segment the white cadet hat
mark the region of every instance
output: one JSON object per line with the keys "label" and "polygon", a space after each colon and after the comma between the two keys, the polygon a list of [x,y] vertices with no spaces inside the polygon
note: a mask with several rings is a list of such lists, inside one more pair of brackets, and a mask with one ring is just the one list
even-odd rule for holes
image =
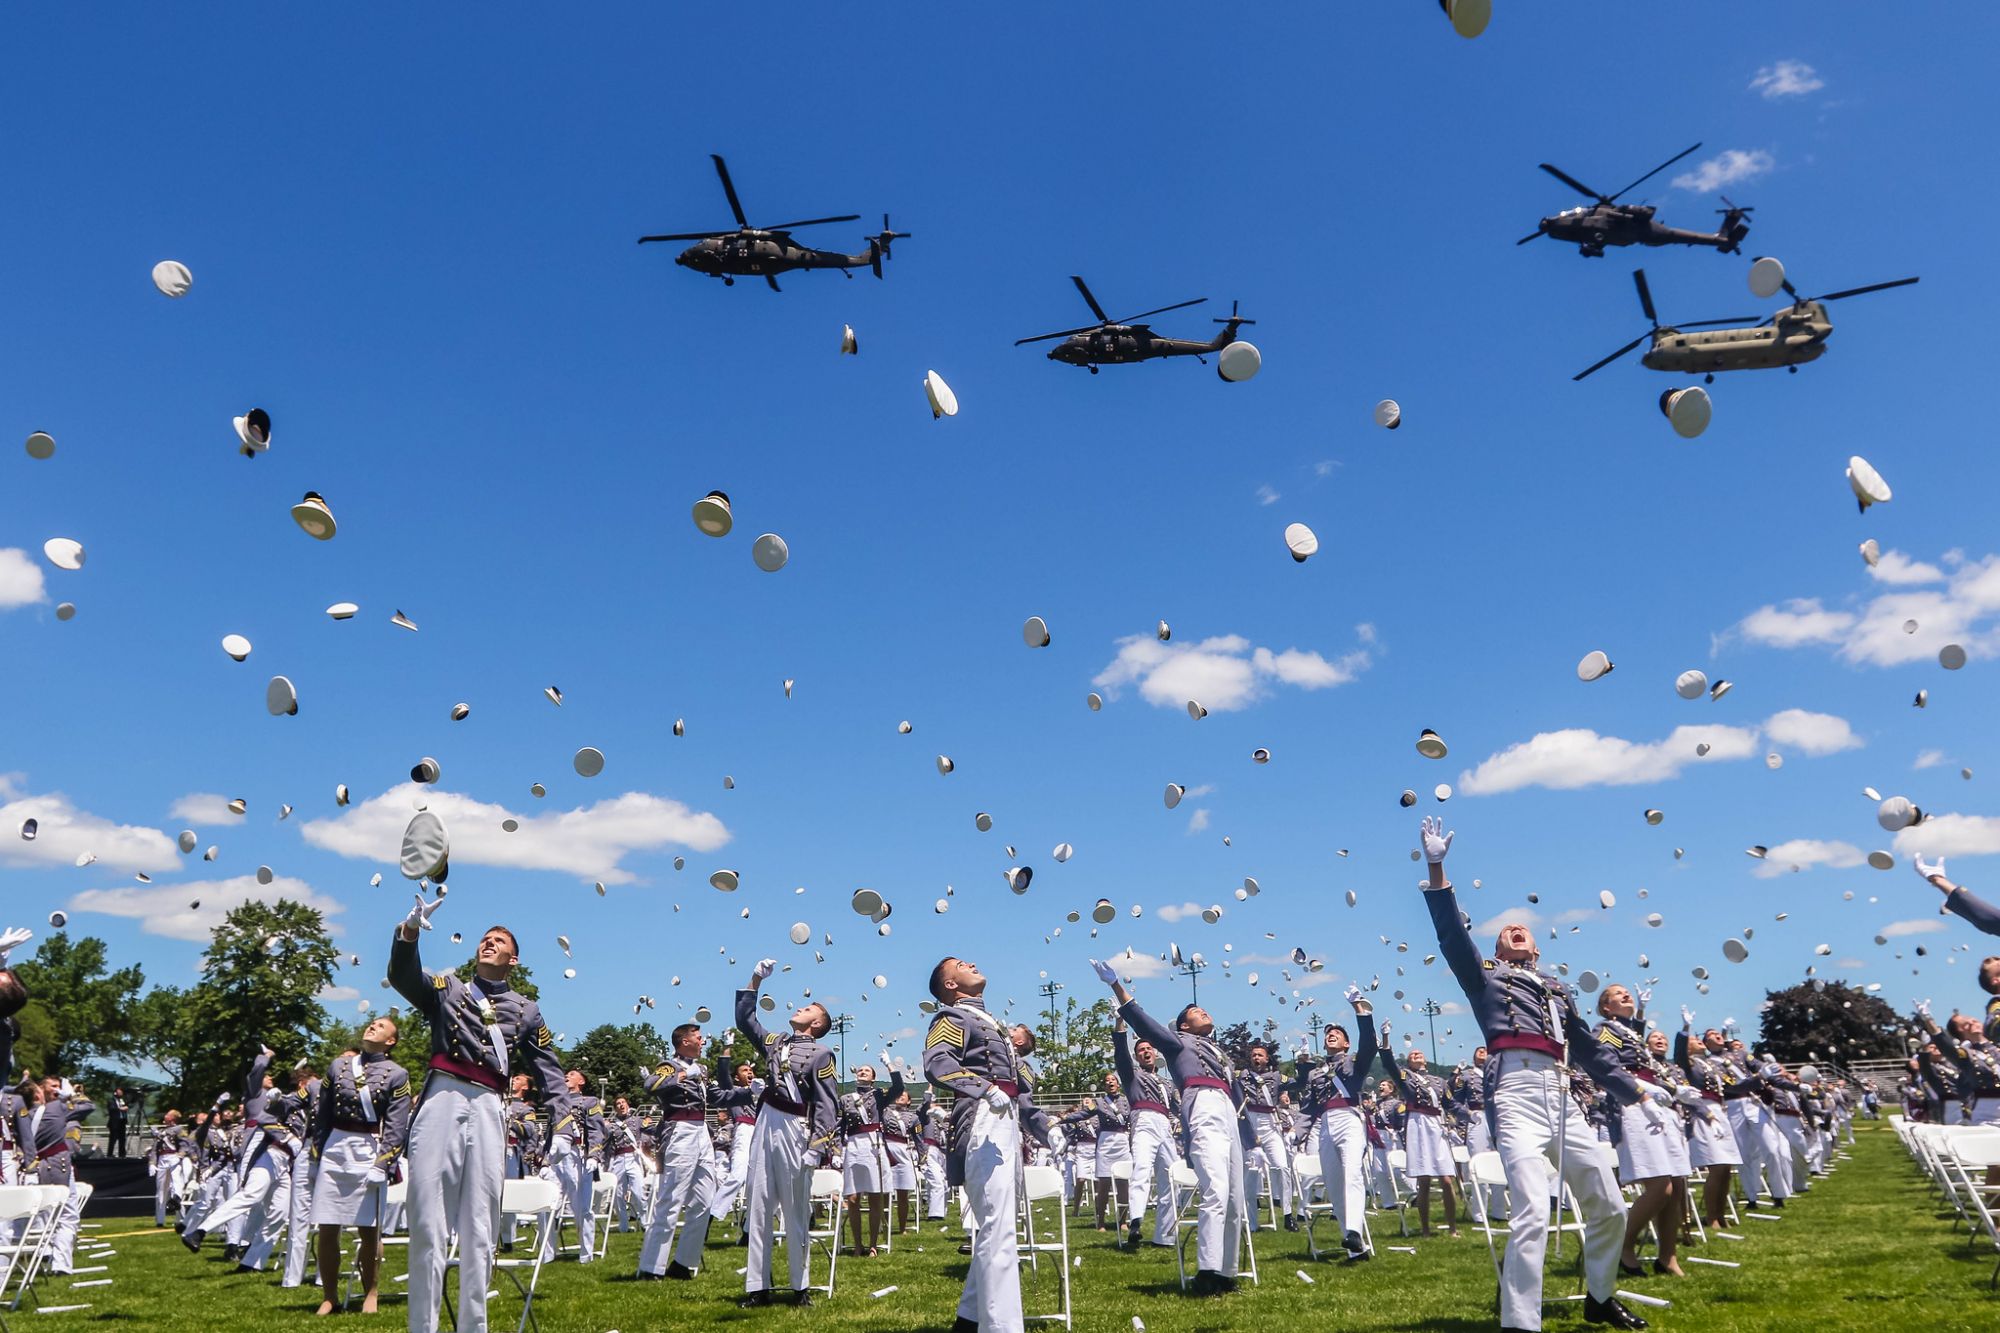
{"label": "white cadet hat", "polygon": [[993,820],[990,813],[982,811],[975,814],[975,826],[978,831],[983,832],[990,831],[993,826]]}
{"label": "white cadet hat", "polygon": [[296,715],[298,711],[298,698],[296,688],[288,678],[281,674],[271,678],[267,685],[266,702],[268,712],[274,716]]}
{"label": "white cadet hat", "polygon": [[789,548],[784,539],[777,534],[767,532],[756,538],[752,547],[753,562],[764,572],[776,572],[785,567],[789,557]]}
{"label": "white cadet hat", "polygon": [[1004,876],[1011,891],[1018,895],[1026,894],[1032,878],[1032,868],[1027,866],[1016,866],[1005,870]]}
{"label": "white cadet hat", "polygon": [[849,355],[858,355],[858,339],[851,325],[844,324],[839,353]]}
{"label": "white cadet hat", "polygon": [[1895,864],[1895,858],[1892,853],[1885,850],[1876,850],[1869,853],[1867,857],[1867,863],[1873,868],[1880,870],[1888,870],[1893,868]]}
{"label": "white cadet hat", "polygon": [[1421,733],[1416,745],[1417,752],[1424,757],[1435,760],[1445,758],[1448,752],[1447,746],[1440,736],[1433,730],[1426,728]]}
{"label": "white cadet hat", "polygon": [[1313,529],[1301,522],[1295,522],[1288,525],[1284,532],[1284,539],[1288,550],[1295,562],[1303,563],[1319,550],[1319,541]]}
{"label": "white cadet hat", "polygon": [[1712,683],[1708,691],[1711,701],[1718,701],[1733,688],[1733,683],[1725,679],[1718,679]]}
{"label": "white cadet hat", "polygon": [[1162,618],[1156,624],[1156,636],[1160,642],[1166,642],[1171,640],[1172,632],[1171,626]]}
{"label": "white cadet hat", "polygon": [[1766,256],[1754,258],[1747,275],[1749,288],[1756,297],[1764,300],[1773,297],[1784,287],[1786,272],[1781,260]]}
{"label": "white cadet hat", "polygon": [[1863,513],[1870,504],[1887,502],[1893,498],[1892,490],[1876,469],[1860,456],[1850,456],[1846,473],[1850,487],[1857,500],[1859,510]]}
{"label": "white cadet hat", "polygon": [[68,621],[74,617],[76,610],[74,603],[68,602],[62,602],[57,605],[55,613],[58,621]]}
{"label": "white cadet hat", "polygon": [[685,732],[685,723],[683,718],[677,718],[672,725],[671,730],[672,734],[677,737],[684,736]]}
{"label": "white cadet hat", "polygon": [[1466,39],[1478,38],[1491,20],[1491,0],[1442,0],[1442,5],[1456,33]]}
{"label": "white cadet hat", "polygon": [[257,881],[260,885],[270,885],[274,879],[274,871],[267,865],[260,865],[255,873]]}
{"label": "white cadet hat", "polygon": [[269,450],[272,431],[271,417],[262,408],[252,408],[245,415],[232,418],[232,424],[239,439],[239,452],[247,458]]}
{"label": "white cadet hat", "polygon": [[1606,889],[1600,891],[1598,896],[1601,910],[1610,910],[1616,906],[1616,896],[1613,891]]}
{"label": "white cadet hat", "polygon": [[25,448],[30,457],[39,460],[46,460],[54,454],[56,446],[54,438],[46,432],[36,431],[26,437]]}
{"label": "white cadet hat", "polygon": [[947,775],[955,770],[955,762],[948,756],[941,754],[935,758],[935,765],[940,776]]}
{"label": "white cadet hat", "polygon": [[1045,620],[1039,616],[1030,616],[1024,623],[1022,631],[1024,641],[1030,648],[1040,648],[1048,646],[1051,641],[1051,636]]}
{"label": "white cadet hat", "polygon": [[177,845],[182,853],[193,853],[198,842],[197,836],[193,830],[183,830],[177,837]]}
{"label": "white cadet hat", "polygon": [[809,924],[805,922],[796,922],[790,927],[789,935],[790,941],[796,945],[803,946],[809,943],[812,935],[812,930]]}
{"label": "white cadet hat", "polygon": [[410,769],[412,781],[427,785],[437,783],[441,777],[441,767],[436,759],[426,756]]}
{"label": "white cadet hat", "polygon": [[1208,710],[1198,701],[1190,699],[1186,704],[1186,708],[1191,719],[1199,720],[1208,716]]}
{"label": "white cadet hat", "polygon": [[67,925],[67,915],[62,911],[58,910],[50,913],[48,923],[52,928],[61,929]]}
{"label": "white cadet hat", "polygon": [[1073,845],[1067,842],[1063,842],[1056,845],[1052,852],[1053,859],[1058,863],[1066,863],[1073,855]]}
{"label": "white cadet hat", "polygon": [[1261,368],[1261,353],[1255,345],[1245,341],[1235,341],[1225,346],[1218,355],[1218,375],[1226,382],[1244,382],[1254,377]]}
{"label": "white cadet hat", "polygon": [[344,784],[337,784],[335,790],[336,802],[338,806],[344,807],[349,804],[350,797],[348,785]]}
{"label": "white cadet hat", "polygon": [[392,614],[391,623],[410,632],[418,632],[418,625],[398,609]]}
{"label": "white cadet hat", "polygon": [[1644,818],[1647,825],[1658,826],[1662,821],[1664,816],[1662,811],[1656,808],[1649,808],[1644,811]]}
{"label": "white cadet hat", "polygon": [[38,833],[38,820],[31,817],[23,821],[20,831],[21,838],[26,841],[33,841]]}
{"label": "white cadet hat", "polygon": [[1587,682],[1598,680],[1616,668],[1605,653],[1601,651],[1592,651],[1581,659],[1576,669],[1578,678],[1582,681]]}
{"label": "white cadet hat", "polygon": [[1184,797],[1186,789],[1183,785],[1171,782],[1166,785],[1163,796],[1165,807],[1170,810],[1175,809]]}
{"label": "white cadet hat", "polygon": [[1101,925],[1110,923],[1116,917],[1116,908],[1109,899],[1100,898],[1093,907],[1091,915],[1093,922]]}
{"label": "white cadet hat", "polygon": [[953,391],[934,369],[926,372],[924,385],[934,420],[949,416],[955,416],[959,409],[958,401]]}
{"label": "white cadet hat", "polygon": [[1270,763],[1271,753],[1267,747],[1258,747],[1252,750],[1252,762],[1260,765]]}
{"label": "white cadet hat", "polygon": [[1448,801],[1454,792],[1450,784],[1440,783],[1435,786],[1433,790],[1434,799],[1440,803]]}
{"label": "white cadet hat", "polygon": [[404,833],[400,861],[401,871],[408,880],[428,879],[442,884],[448,874],[449,838],[442,820],[432,812],[420,811],[410,821]]}
{"label": "white cadet hat", "polygon": [[351,619],[358,613],[358,605],[351,602],[339,602],[326,607],[326,614],[337,621]]}
{"label": "white cadet hat", "polygon": [[711,874],[710,879],[711,886],[719,891],[726,892],[735,892],[739,886],[740,876],[736,870],[726,869],[719,869]]}
{"label": "white cadet hat", "polygon": [[1867,565],[1872,568],[1878,564],[1881,552],[1879,542],[1874,538],[1870,538],[1863,541],[1858,548],[1861,555]]}
{"label": "white cadet hat", "polygon": [[330,540],[336,535],[337,524],[324,498],[316,492],[307,491],[301,501],[292,507],[291,513],[294,520],[309,536],[322,541]]}
{"label": "white cadet hat", "polygon": [[1089,692],[1086,697],[1086,705],[1092,712],[1101,711],[1103,703],[1102,697],[1095,692]]}
{"label": "white cadet hat", "polygon": [[1939,664],[1946,670],[1959,670],[1967,663],[1967,651],[1962,645],[1951,643],[1941,648],[1938,655]]}
{"label": "white cadet hat", "polygon": [[469,717],[470,709],[468,703],[458,702],[450,709],[450,718],[455,721],[462,721]]}
{"label": "white cadet hat", "polygon": [[240,662],[246,660],[253,650],[251,642],[240,634],[228,634],[220,641],[224,652],[234,660]]}
{"label": "white cadet hat", "polygon": [[883,900],[879,892],[870,888],[859,888],[851,895],[850,906],[856,914],[873,918],[883,905]]}
{"label": "white cadet hat", "polygon": [[1659,401],[1660,410],[1669,420],[1675,432],[1683,438],[1691,439],[1700,436],[1710,423],[1712,415],[1712,402],[1704,389],[1698,386],[1672,388],[1663,392]]}
{"label": "white cadet hat", "polygon": [[719,538],[728,535],[733,525],[733,518],[728,495],[718,490],[712,490],[694,504],[692,515],[698,529],[706,535]]}
{"label": "white cadet hat", "polygon": [[1680,673],[1675,682],[1675,691],[1681,698],[1691,700],[1698,698],[1708,690],[1708,681],[1705,673],[1697,669],[1690,669]]}
{"label": "white cadet hat", "polygon": [[83,568],[86,557],[82,544],[72,539],[59,537],[46,540],[43,549],[46,558],[58,568],[73,571]]}
{"label": "white cadet hat", "polygon": [[1748,956],[1747,946],[1740,940],[1732,937],[1724,940],[1721,947],[1724,955],[1731,963],[1740,963],[1746,960]]}
{"label": "white cadet hat", "polygon": [[169,298],[182,298],[191,289],[193,277],[187,266],[177,260],[163,260],[153,266],[151,277],[156,289]]}
{"label": "white cadet hat", "polygon": [[1887,831],[1895,832],[1922,822],[1923,812],[1902,795],[1887,797],[1878,806],[1877,818],[1880,825]]}
{"label": "white cadet hat", "polygon": [[1383,399],[1377,403],[1373,411],[1374,422],[1380,427],[1392,430],[1398,429],[1402,421],[1402,412],[1399,403],[1393,399]]}
{"label": "white cadet hat", "polygon": [[602,772],[605,761],[603,753],[594,747],[585,746],[577,750],[573,758],[573,767],[580,776],[587,778],[594,777]]}

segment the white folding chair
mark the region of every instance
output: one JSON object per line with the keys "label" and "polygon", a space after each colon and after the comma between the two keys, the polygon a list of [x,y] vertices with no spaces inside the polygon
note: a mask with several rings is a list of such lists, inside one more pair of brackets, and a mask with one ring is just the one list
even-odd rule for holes
{"label": "white folding chair", "polygon": [[[1019,1205],[1023,1222],[1020,1257],[1038,1277],[1041,1271],[1040,1256],[1049,1255],[1055,1258],[1060,1288],[1060,1304],[1058,1313],[1024,1314],[1024,1321],[1059,1321],[1067,1328],[1072,1327],[1069,1248],[1063,1179],[1058,1168],[1043,1165],[1024,1167]],[[1053,1201],[1056,1232],[1054,1240],[1039,1240],[1036,1230],[1034,1203]]]}
{"label": "white folding chair", "polygon": [[[0,1242],[0,1298],[5,1298],[10,1289],[15,1287],[17,1276],[24,1276],[29,1260],[41,1244],[39,1237],[31,1238],[32,1225],[45,1207],[40,1188],[32,1185],[0,1187],[0,1236],[10,1234],[17,1225],[23,1232],[18,1241]],[[8,1329],[5,1314],[18,1308],[24,1287],[0,1304],[0,1333]]]}
{"label": "white folding chair", "polygon": [[[812,1172],[811,1197],[808,1212],[808,1236],[807,1290],[823,1292],[830,1297],[834,1294],[845,1202],[843,1174],[839,1169],[819,1168]],[[824,1249],[827,1261],[827,1280],[823,1286],[810,1281],[811,1252],[814,1247]],[[810,1218],[820,1205],[826,1207],[829,1224],[828,1229],[816,1229],[811,1226]]]}
{"label": "white folding chair", "polygon": [[17,1311],[25,1299],[33,1296],[34,1286],[53,1246],[59,1216],[69,1197],[69,1187],[61,1185],[27,1185],[18,1187],[35,1191],[36,1206],[26,1217],[15,1246],[19,1252],[19,1260],[14,1269],[15,1286],[12,1296],[5,1300],[4,1308],[9,1311]]}
{"label": "white folding chair", "polygon": [[[1180,1284],[1184,1290],[1191,1281],[1186,1252],[1188,1244],[1197,1238],[1200,1194],[1198,1177],[1185,1162],[1176,1160],[1171,1169],[1174,1193],[1175,1251]],[[1246,1199],[1239,1225],[1242,1260],[1239,1265],[1239,1276],[1247,1276],[1254,1285],[1259,1285],[1253,1239],[1248,1216],[1250,1201]]]}
{"label": "white folding chair", "polygon": [[[495,1254],[493,1269],[507,1276],[524,1303],[516,1333],[524,1333],[531,1325],[539,1332],[538,1319],[534,1312],[534,1301],[543,1264],[544,1242],[551,1228],[558,1227],[564,1199],[557,1181],[536,1177],[504,1180],[502,1189],[501,1210],[503,1219],[509,1216],[529,1219],[533,1222],[531,1257],[518,1258]],[[447,1271],[459,1268],[458,1241],[455,1235],[447,1262]],[[457,1326],[455,1309],[447,1289],[443,1300],[454,1330]],[[529,1275],[525,1287],[519,1276],[524,1269]]]}
{"label": "white folding chair", "polygon": [[1408,1221],[1408,1201],[1412,1192],[1407,1171],[1407,1153],[1404,1149],[1392,1148],[1386,1152],[1387,1171],[1383,1175],[1390,1192],[1390,1204],[1398,1211],[1400,1232],[1405,1237],[1409,1236]]}

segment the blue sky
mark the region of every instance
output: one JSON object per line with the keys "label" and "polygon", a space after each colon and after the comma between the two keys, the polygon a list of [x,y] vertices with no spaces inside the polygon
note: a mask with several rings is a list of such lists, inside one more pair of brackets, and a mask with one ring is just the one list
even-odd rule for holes
{"label": "blue sky", "polygon": [[[1383,1008],[1458,997],[1433,952],[1409,851],[1441,781],[1466,908],[1483,924],[1535,907],[1549,960],[1660,983],[1658,1003],[1751,1022],[1763,988],[1820,973],[1971,1004],[1970,938],[1907,868],[1911,850],[1943,851],[1975,887],[2000,849],[1990,680],[2000,612],[1979,312],[1993,284],[1983,222],[1995,205],[1979,15],[1796,5],[1622,13],[1597,25],[1512,3],[1474,43],[1419,5],[1298,7],[1232,26],[1205,12],[966,12],[895,6],[742,39],[666,6],[597,7],[586,21],[502,5],[482,23],[384,10],[367,21],[227,11],[14,14],[10,318],[0,328],[14,433],[53,432],[53,460],[10,454],[0,498],[0,670],[9,698],[7,821],[38,816],[43,837],[0,847],[15,917],[57,908],[165,981],[190,980],[206,924],[269,864],[280,889],[324,905],[356,954],[333,1009],[377,1003],[388,930],[410,901],[392,860],[410,765],[433,754],[458,855],[440,931],[514,923],[559,1030],[726,999],[762,953],[796,965],[775,987],[853,1010],[868,1042],[915,1027],[923,974],[942,952],[970,954],[1026,1009],[1043,972],[1092,998],[1089,955],[1133,948],[1141,1000],[1177,1005],[1185,987],[1149,976],[1171,942],[1212,961],[1201,992],[1224,1018],[1299,1020],[1267,994],[1295,944],[1326,962],[1301,995],[1340,1009],[1334,978],[1382,979]],[[1708,160],[1752,169],[1721,189],[1756,208],[1748,252],[1778,254],[1807,293],[1920,274],[1921,286],[1836,304],[1831,352],[1801,372],[1722,376],[1708,434],[1682,442],[1654,407],[1670,379],[1627,360],[1578,385],[1569,376],[1643,329],[1629,274],[1641,262],[1668,319],[1770,311],[1744,287],[1747,257],[1512,245],[1573,197],[1537,161],[1610,190],[1698,138],[1703,150],[1640,190],[1674,224],[1708,225],[1716,199],[1674,178]],[[884,282],[819,273],[724,290],[634,237],[727,223],[707,153],[726,153],[752,221],[856,211],[811,239],[851,251],[884,210],[906,231]],[[1266,368],[1243,386],[1187,361],[1082,374],[1012,340],[1079,321],[1074,272],[1116,313],[1206,295],[1160,331],[1201,337],[1240,298]],[[1876,825],[1868,784],[1949,818],[1896,840]],[[1859,452],[1890,479],[1896,499],[1857,517],[1841,470]],[[256,404],[275,418],[270,454],[239,458],[229,418]],[[341,533],[314,544],[287,515],[308,488],[328,497]],[[736,533],[707,539],[688,510],[711,487],[735,498]],[[1693,667],[1736,684],[1722,702],[1678,700],[1674,676]],[[933,423],[920,385],[934,368],[957,389],[962,414]],[[865,885],[896,905],[886,940],[845,905]],[[190,265],[192,294],[166,301],[146,277],[163,257]],[[268,717],[262,690],[276,672],[298,683],[300,715]],[[748,548],[763,530],[788,539],[791,565],[762,574]],[[1299,566],[1281,543],[1288,522],[1314,526],[1322,551]],[[820,966],[785,936],[798,919],[835,938]],[[81,572],[41,558],[54,536],[85,543]],[[1596,648],[1618,669],[1586,686],[1573,665]],[[1102,895],[1122,916],[1091,942],[1087,911]],[[1749,927],[1750,962],[1723,963],[1720,941]],[[1220,923],[1163,919],[1186,904],[1224,906]],[[1452,746],[1440,763],[1412,749],[1427,725]],[[1385,395],[1407,413],[1394,434],[1369,419]],[[584,744],[609,757],[590,781],[569,766]],[[1019,626],[1039,613],[1055,641],[1031,652]],[[1891,873],[1851,863],[1879,846],[1899,855]],[[1016,862],[1037,872],[1019,899],[1001,877]],[[256,645],[240,665],[217,647],[233,631]],[[186,826],[217,861],[170,850]]]}

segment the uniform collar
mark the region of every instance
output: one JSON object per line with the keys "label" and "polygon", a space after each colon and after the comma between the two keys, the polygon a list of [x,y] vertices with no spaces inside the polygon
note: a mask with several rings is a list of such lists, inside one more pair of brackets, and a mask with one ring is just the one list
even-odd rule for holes
{"label": "uniform collar", "polygon": [[493,981],[475,974],[472,980],[473,986],[486,996],[497,996],[501,994],[510,993],[511,988],[508,982],[504,980]]}

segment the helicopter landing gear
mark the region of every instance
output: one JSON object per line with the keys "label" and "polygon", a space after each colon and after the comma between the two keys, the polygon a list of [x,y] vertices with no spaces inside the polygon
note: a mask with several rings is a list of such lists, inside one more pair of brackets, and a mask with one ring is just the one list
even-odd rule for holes
{"label": "helicopter landing gear", "polygon": [[1091,365],[1086,367],[1089,373],[1096,376],[1099,372],[1099,366]]}
{"label": "helicopter landing gear", "polygon": [[723,279],[725,286],[733,286],[735,283],[735,278],[728,276],[724,276]]}
{"label": "helicopter landing gear", "polygon": [[1798,367],[1795,365],[1787,366],[1788,373],[1794,374],[1798,373]]}
{"label": "helicopter landing gear", "polygon": [[1712,372],[1706,374],[1704,378],[1704,383],[1709,384],[1714,383],[1714,375]]}

